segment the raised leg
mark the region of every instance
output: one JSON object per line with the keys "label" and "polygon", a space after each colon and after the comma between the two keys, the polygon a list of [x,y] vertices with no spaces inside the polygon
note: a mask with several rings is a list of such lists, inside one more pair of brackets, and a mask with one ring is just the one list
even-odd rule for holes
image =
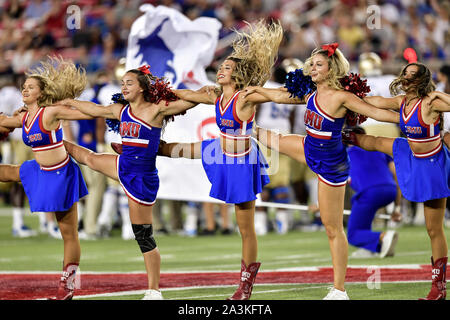
{"label": "raised leg", "polygon": [[86,148],[80,146],[71,142],[64,140],[64,144],[67,151],[77,162],[81,164],[86,165],[92,169],[101,173],[113,179],[118,180],[117,167],[116,168],[117,155],[110,154],[104,153],[96,153]]}
{"label": "raised leg", "polygon": [[295,160],[306,164],[303,143],[304,136],[294,134],[290,134],[284,135],[276,132],[272,130],[268,130],[260,127],[256,127],[255,131],[257,140],[264,145],[270,149],[275,150],[292,158]]}
{"label": "raised leg", "polygon": [[172,158],[179,158],[181,157],[191,159],[201,159],[201,146],[202,142],[190,143],[167,143],[161,139],[159,147],[158,155],[164,156]]}

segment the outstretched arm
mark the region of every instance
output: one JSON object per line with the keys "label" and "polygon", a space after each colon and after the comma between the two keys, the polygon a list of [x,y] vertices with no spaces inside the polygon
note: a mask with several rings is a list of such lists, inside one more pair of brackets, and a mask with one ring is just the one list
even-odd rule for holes
{"label": "outstretched arm", "polygon": [[93,119],[94,117],[84,113],[79,110],[66,105],[53,105],[51,106],[53,107],[48,109],[48,114],[52,114],[55,119],[58,120],[86,120]]}
{"label": "outstretched arm", "polygon": [[176,100],[178,101],[173,101],[169,102],[166,106],[166,101],[161,101],[158,105],[161,114],[165,116],[172,115],[176,115],[181,113],[198,105],[198,103],[182,100]]}
{"label": "outstretched arm", "polygon": [[449,112],[450,110],[450,95],[440,92],[434,91],[434,92],[430,94],[430,96],[431,110],[437,112]]}
{"label": "outstretched arm", "polygon": [[[123,105],[118,103],[112,104],[108,106],[102,106],[89,101],[84,101],[72,99],[66,99],[55,103],[58,105],[63,105],[75,108],[82,112],[82,113],[92,117],[88,119],[101,117],[103,118],[114,119],[120,119],[120,112],[122,109]],[[64,112],[68,113],[67,109],[66,111],[60,111]]]}
{"label": "outstretched arm", "polygon": [[398,112],[378,108],[364,101],[354,94],[346,91],[341,91],[342,104],[348,109],[357,113],[367,116],[376,120],[381,121],[395,123],[399,123],[400,119]]}
{"label": "outstretched arm", "polygon": [[16,113],[12,116],[7,116],[3,114],[0,113],[0,126],[11,129],[16,128],[21,128],[22,126],[22,121],[24,114],[24,112],[19,112],[21,113]]}
{"label": "outstretched arm", "polygon": [[429,96],[432,102],[435,99],[439,99],[441,100],[448,105],[450,105],[450,95],[443,92],[437,91],[433,91]]}
{"label": "outstretched arm", "polygon": [[399,96],[393,97],[388,98],[380,96],[368,96],[370,97],[365,97],[363,100],[368,103],[378,108],[383,109],[399,110],[400,109],[400,105],[403,98],[403,96]]}
{"label": "outstretched arm", "polygon": [[276,103],[285,104],[305,104],[305,98],[303,97],[302,99],[294,97],[291,97],[291,93],[288,92],[286,88],[282,87],[278,88],[266,88],[255,86],[251,86],[244,89],[245,94],[244,97],[250,102],[258,103],[262,103],[272,101]]}
{"label": "outstretched arm", "polygon": [[192,102],[197,104],[201,103],[206,104],[214,104],[217,98],[217,96],[214,91],[214,88],[211,86],[205,86],[195,91],[194,90],[184,89],[174,89],[172,90],[180,99]]}

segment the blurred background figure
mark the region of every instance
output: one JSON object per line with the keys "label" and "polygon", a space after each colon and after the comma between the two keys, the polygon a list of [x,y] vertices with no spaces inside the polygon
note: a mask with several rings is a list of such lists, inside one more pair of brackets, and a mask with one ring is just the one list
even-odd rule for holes
{"label": "blurred background figure", "polygon": [[[21,183],[14,182],[12,183],[2,183],[6,190],[9,190],[9,200],[12,206],[12,232],[13,236],[23,238],[37,235],[37,231],[30,229],[24,222],[26,196]],[[0,106],[0,112],[10,116],[23,105],[20,89],[19,77],[10,75],[1,77],[0,94],[1,99]],[[33,158],[31,149],[26,147],[22,142],[22,136],[21,129],[17,129],[10,133],[7,140],[1,142],[2,163],[7,164],[9,163],[20,164]]]}
{"label": "blurred background figure", "polygon": [[[261,200],[267,202],[273,202],[283,204],[292,203],[290,185],[290,157],[273,151],[260,144],[260,147],[264,154],[270,166],[269,173],[270,183],[265,186],[261,194]],[[256,123],[260,126],[269,129],[276,130],[284,135],[292,132],[291,125],[291,118],[295,108],[302,108],[298,106],[283,104],[278,104],[274,102],[267,102],[257,106],[256,117]],[[294,68],[294,63],[298,66],[301,62],[292,60],[292,61],[285,60],[282,64],[275,68],[272,78],[263,86],[269,88],[278,88],[284,85],[289,68]],[[275,208],[275,220],[273,224],[277,233],[284,234],[288,232],[293,221],[293,215],[290,210],[279,208]],[[255,230],[258,235],[263,235],[267,233],[269,229],[273,229],[268,218],[268,207],[257,207],[255,213]]]}
{"label": "blurred background figure", "polygon": [[[356,192],[351,199],[351,213],[348,219],[347,225],[348,243],[359,248],[361,248],[352,253],[351,257],[356,258],[365,258],[377,256],[381,258],[390,256],[394,256],[396,243],[398,239],[398,234],[395,230],[379,231],[372,231],[372,223],[378,210],[383,208],[392,203],[396,203],[391,216],[394,221],[401,221],[400,204],[401,206],[401,193],[396,181],[395,167],[393,159],[389,156],[380,152],[372,152],[364,150],[356,146],[349,146],[347,150],[350,161],[350,186]],[[365,130],[360,129],[362,133]]]}
{"label": "blurred background figure", "polygon": [[[162,200],[155,202],[153,210],[153,224],[156,234],[182,233],[183,227],[183,223],[182,210],[184,206],[184,201],[168,200]],[[164,209],[168,210],[169,222],[168,224],[165,218],[165,213],[166,213]]]}
{"label": "blurred background figure", "polygon": [[[83,240],[95,240],[97,237],[97,218],[101,209],[103,196],[106,186],[106,177],[102,174],[91,169],[87,166],[79,166],[87,184],[89,193],[85,198],[78,202],[79,238]],[[95,152],[103,152],[105,149],[105,134],[106,124],[104,119],[97,118],[90,120],[80,120],[64,122],[69,125],[64,126],[64,133],[66,139]],[[98,71],[95,76],[90,87],[86,89],[80,97],[81,100],[91,101],[95,103],[99,103],[98,96],[101,89],[110,82],[110,75],[105,71]]]}
{"label": "blurred background figure", "polygon": [[[103,194],[101,210],[97,219],[97,234],[101,237],[108,237],[116,221],[121,227],[121,237],[125,240],[130,240],[134,239],[134,235],[129,217],[128,198],[121,186],[117,181],[107,177],[105,191]],[[114,70],[114,74],[108,78],[108,82],[99,90],[97,98],[100,104],[106,106],[110,104],[113,95],[122,92],[119,83],[125,73],[125,58],[121,58]],[[121,143],[121,138],[119,134],[106,128],[104,139],[104,153],[114,153],[110,143]]]}
{"label": "blurred background figure", "polygon": [[[220,234],[224,235],[228,235],[233,233],[231,217],[229,210],[230,210],[230,206],[224,203],[222,204],[216,204],[209,202],[204,202],[202,207],[204,216],[204,226],[202,230],[197,235],[215,235],[217,231],[220,231]],[[220,223],[218,226],[216,219],[216,208],[220,209],[219,210],[220,219]]]}

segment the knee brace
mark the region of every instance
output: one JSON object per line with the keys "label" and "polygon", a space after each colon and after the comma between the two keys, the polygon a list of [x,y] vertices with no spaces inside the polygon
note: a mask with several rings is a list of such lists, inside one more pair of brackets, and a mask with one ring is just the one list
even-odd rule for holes
{"label": "knee brace", "polygon": [[154,238],[153,237],[153,229],[151,224],[142,224],[144,225],[136,224],[132,224],[132,228],[135,236],[135,240],[136,240],[140,248],[142,253],[145,253],[150,251],[156,248],[156,243]]}

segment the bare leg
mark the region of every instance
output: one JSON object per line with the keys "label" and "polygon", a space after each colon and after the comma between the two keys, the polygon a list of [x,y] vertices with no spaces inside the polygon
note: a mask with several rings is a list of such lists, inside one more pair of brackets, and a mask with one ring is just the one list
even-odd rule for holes
{"label": "bare leg", "polygon": [[[160,272],[161,257],[158,248],[153,249],[153,250],[143,253],[144,261],[148,278],[148,285],[149,289],[159,290]],[[147,224],[152,224],[152,206],[147,206],[141,205],[130,199],[128,200],[129,206],[130,220],[132,224],[142,225]]]}
{"label": "bare leg", "polygon": [[331,187],[319,180],[318,188],[320,215],[323,223],[325,227],[328,238],[331,254],[333,266],[334,280],[334,287],[339,290],[344,291],[345,278],[348,260],[348,244],[345,232],[343,226],[343,216],[344,204],[345,186],[339,187]]}
{"label": "bare leg", "polygon": [[382,152],[388,155],[393,156],[393,150],[392,152],[393,144],[396,138],[380,137],[363,134],[356,134],[357,139],[359,147],[368,151],[377,151]]}
{"label": "bare leg", "polygon": [[56,217],[63,240],[64,244],[64,267],[70,263],[79,263],[81,254],[80,243],[78,237],[78,225],[77,202],[68,211],[62,212],[55,212]]}
{"label": "bare leg", "polygon": [[304,136],[292,134],[283,135],[275,132],[276,131],[268,130],[257,126],[256,131],[256,137],[259,142],[271,149],[275,150],[292,158],[295,160],[306,164],[303,143]]}
{"label": "bare leg", "polygon": [[248,201],[250,202],[241,203],[235,205],[236,215],[236,221],[238,225],[242,240],[242,258],[247,266],[253,263],[257,260],[257,239],[254,224],[255,201]]}
{"label": "bare leg", "polygon": [[430,238],[431,243],[432,255],[435,262],[439,259],[448,255],[448,250],[446,238],[444,231],[443,223],[444,219],[446,203],[446,198],[441,199],[431,200],[424,203],[424,207],[425,221],[428,234]]}
{"label": "bare leg", "polygon": [[20,182],[20,165],[19,165],[0,164],[0,181],[3,182]]}
{"label": "bare leg", "polygon": [[118,180],[117,167],[116,168],[117,155],[110,154],[104,153],[96,153],[86,148],[80,146],[68,141],[64,140],[64,144],[67,151],[77,162],[81,164],[86,165],[92,169],[101,173],[113,179]]}

